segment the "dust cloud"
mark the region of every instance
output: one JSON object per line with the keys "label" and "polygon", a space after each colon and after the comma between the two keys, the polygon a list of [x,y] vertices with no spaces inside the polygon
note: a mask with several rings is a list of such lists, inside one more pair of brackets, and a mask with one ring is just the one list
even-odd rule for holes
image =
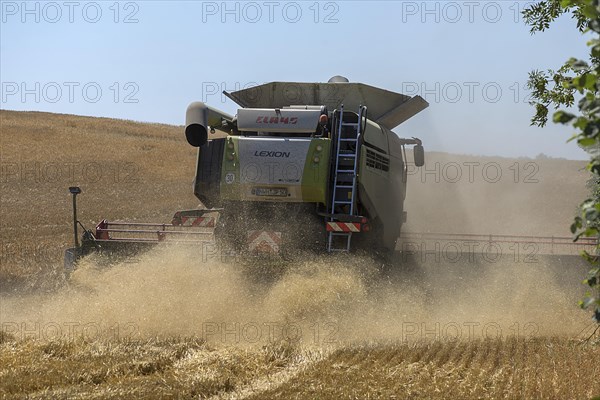
{"label": "dust cloud", "polygon": [[[576,337],[590,325],[589,315],[576,307],[586,287],[580,283],[588,267],[576,256],[539,256],[535,260],[515,259],[510,253],[493,260],[457,260],[429,256],[395,260],[387,265],[368,255],[326,255],[300,254],[288,262],[211,258],[183,248],[157,248],[131,261],[104,268],[102,259],[94,256],[86,258],[67,283],[51,294],[19,295],[0,294],[0,322],[4,331],[18,337],[86,336],[107,335],[112,337],[201,336],[211,343],[250,345],[291,338],[318,346],[354,342],[375,342],[438,339],[442,340],[520,336],[564,335]],[[566,236],[577,203],[587,195],[583,183],[587,178],[580,162],[555,162],[551,160],[516,160],[448,155],[429,153],[425,170],[415,170],[410,173],[405,208],[409,213],[405,231],[493,234]]]}
{"label": "dust cloud", "polygon": [[429,152],[425,166],[420,168],[411,167],[408,174],[405,207],[408,217],[404,230],[419,232],[432,232],[550,236],[570,236],[569,229],[578,206],[590,194],[585,182],[591,178],[585,167],[585,162],[553,159],[513,159],[498,157],[471,156]]}
{"label": "dust cloud", "polygon": [[105,336],[118,338],[178,336],[200,336],[214,344],[249,346],[280,340],[298,340],[307,345],[328,346],[351,343],[423,340],[446,340],[505,337],[512,335],[531,337],[542,335],[577,335],[586,325],[588,316],[576,308],[583,267],[576,262],[572,265],[562,261],[553,266],[543,260],[536,264],[522,264],[506,261],[485,264],[401,263],[383,266],[381,261],[362,255],[315,256],[307,254],[296,257],[296,261],[262,263],[260,273],[250,267],[251,261],[203,259],[189,249],[175,248],[155,249],[131,261],[107,267],[95,256],[87,257],[65,285],[53,294],[1,296],[0,300],[0,322],[4,331],[14,336],[39,338]]}

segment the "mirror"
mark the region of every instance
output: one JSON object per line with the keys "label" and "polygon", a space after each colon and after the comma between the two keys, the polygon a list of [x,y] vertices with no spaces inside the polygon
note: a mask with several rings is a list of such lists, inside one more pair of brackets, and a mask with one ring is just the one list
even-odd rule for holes
{"label": "mirror", "polygon": [[416,166],[418,167],[422,167],[425,163],[424,147],[421,145],[415,145],[413,149],[414,161]]}

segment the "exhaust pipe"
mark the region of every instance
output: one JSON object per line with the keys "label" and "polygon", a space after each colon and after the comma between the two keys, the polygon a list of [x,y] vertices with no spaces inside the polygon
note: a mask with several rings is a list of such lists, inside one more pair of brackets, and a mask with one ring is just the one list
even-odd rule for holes
{"label": "exhaust pipe", "polygon": [[208,141],[208,131],[207,127],[208,119],[208,106],[201,102],[193,102],[188,107],[186,113],[186,120],[185,135],[189,144],[195,147],[203,146]]}
{"label": "exhaust pipe", "polygon": [[224,130],[224,122],[230,122],[235,118],[224,112],[206,105],[205,103],[199,102],[193,102],[188,107],[186,113],[186,121],[185,132],[186,138],[189,144],[195,147],[200,147],[205,145],[208,140],[208,131],[214,134],[214,129]]}

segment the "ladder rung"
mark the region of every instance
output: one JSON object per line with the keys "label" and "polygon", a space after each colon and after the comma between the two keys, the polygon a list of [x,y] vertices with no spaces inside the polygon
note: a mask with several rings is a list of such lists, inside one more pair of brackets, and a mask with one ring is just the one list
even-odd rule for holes
{"label": "ladder rung", "polygon": [[331,236],[344,236],[346,237],[351,236],[352,233],[350,232],[329,232]]}
{"label": "ladder rung", "polygon": [[[341,106],[340,113],[339,127],[352,127],[353,129],[344,133],[340,130],[337,137],[338,145],[336,156],[336,167],[334,183],[334,190],[332,202],[332,208],[350,205],[351,211],[354,201],[350,200],[337,200],[338,197],[343,198],[351,194],[353,198],[357,189],[356,183],[357,177],[359,141],[361,136],[362,108],[358,112],[359,120],[356,122],[344,122],[343,105]],[[330,252],[349,252],[351,243],[352,232],[329,232],[327,250]],[[341,146],[340,142],[355,143],[356,147],[352,150],[352,143],[348,146]],[[334,243],[334,237],[340,238]],[[343,169],[352,167],[354,169]]]}

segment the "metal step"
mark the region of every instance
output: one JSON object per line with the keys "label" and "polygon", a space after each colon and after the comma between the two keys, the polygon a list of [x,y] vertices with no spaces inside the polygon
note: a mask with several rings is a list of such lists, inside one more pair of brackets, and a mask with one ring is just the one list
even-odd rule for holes
{"label": "metal step", "polygon": [[[351,240],[351,233],[339,232],[330,232],[328,243],[328,252],[349,252],[350,248]],[[334,241],[335,236],[341,239],[338,244],[344,245],[344,247],[334,247]]]}

